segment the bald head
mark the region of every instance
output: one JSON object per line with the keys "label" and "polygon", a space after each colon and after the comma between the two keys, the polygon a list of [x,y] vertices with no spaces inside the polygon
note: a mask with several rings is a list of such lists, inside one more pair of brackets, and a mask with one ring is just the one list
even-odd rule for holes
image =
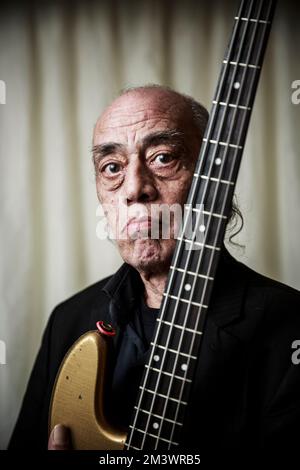
{"label": "bald head", "polygon": [[106,108],[97,120],[94,130],[94,139],[97,134],[108,127],[112,127],[125,117],[128,124],[129,125],[141,115],[148,107],[149,111],[156,107],[160,113],[164,113],[166,117],[177,121],[179,125],[191,134],[198,137],[200,141],[204,134],[208,119],[208,113],[205,107],[188,95],[182,94],[168,87],[157,85],[148,85],[138,87],[128,88],[122,91],[118,97]]}
{"label": "bald head", "polygon": [[180,93],[173,89],[169,87],[155,84],[149,84],[149,85],[134,87],[127,88],[122,91],[119,96],[132,92],[151,93],[156,91],[162,96],[168,96],[174,99],[175,102],[184,109],[188,111],[186,117],[188,119],[190,117],[198,131],[203,135],[206,127],[209,115],[208,112],[204,106],[192,97],[186,94]]}

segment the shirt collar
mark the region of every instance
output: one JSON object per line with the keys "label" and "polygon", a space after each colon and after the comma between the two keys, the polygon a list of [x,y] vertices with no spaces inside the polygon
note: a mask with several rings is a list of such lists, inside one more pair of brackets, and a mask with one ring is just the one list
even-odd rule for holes
{"label": "shirt collar", "polygon": [[[210,316],[213,321],[220,326],[225,326],[240,316],[243,302],[246,280],[245,272],[242,268],[246,268],[243,264],[237,261],[229,252],[223,243],[214,283],[213,293],[210,305]],[[127,324],[132,317],[137,304],[144,289],[143,283],[139,274],[133,267],[125,262],[114,275],[110,277],[108,281],[102,289],[110,299],[109,306],[109,316],[113,325],[118,326],[123,326]]]}
{"label": "shirt collar", "polygon": [[120,326],[125,325],[131,319],[140,296],[144,289],[144,285],[138,272],[133,267],[126,263],[124,263],[119,269],[108,281],[102,289],[108,296],[110,300],[109,307],[109,312],[113,325],[114,323]]}

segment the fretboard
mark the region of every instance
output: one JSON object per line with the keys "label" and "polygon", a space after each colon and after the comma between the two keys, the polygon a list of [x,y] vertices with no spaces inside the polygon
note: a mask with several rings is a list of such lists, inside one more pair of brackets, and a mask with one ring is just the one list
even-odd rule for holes
{"label": "fretboard", "polygon": [[[233,31],[223,63],[211,111],[187,201],[185,222],[177,242],[151,348],[150,358],[146,365],[126,443],[127,449],[168,449],[180,445],[185,416],[198,357],[215,276],[226,227],[230,213],[233,195],[264,55],[273,16],[275,2],[271,0],[253,1],[246,0],[242,2],[235,17]],[[192,231],[185,229],[192,224]]]}

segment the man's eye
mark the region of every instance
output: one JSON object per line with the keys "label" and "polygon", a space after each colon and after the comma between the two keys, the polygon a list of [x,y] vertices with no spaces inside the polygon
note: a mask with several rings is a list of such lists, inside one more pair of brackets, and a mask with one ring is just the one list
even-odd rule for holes
{"label": "man's eye", "polygon": [[154,160],[155,160],[156,163],[165,165],[166,164],[170,163],[173,159],[173,156],[171,154],[165,153],[161,153],[156,156]]}
{"label": "man's eye", "polygon": [[105,174],[110,175],[117,174],[119,172],[121,168],[120,164],[116,163],[110,163],[106,165],[102,170]]}

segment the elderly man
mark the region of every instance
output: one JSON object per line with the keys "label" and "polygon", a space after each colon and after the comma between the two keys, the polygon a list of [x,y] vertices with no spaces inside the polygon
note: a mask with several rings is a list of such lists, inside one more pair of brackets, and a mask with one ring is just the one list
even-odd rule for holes
{"label": "elderly man", "polygon": [[[207,119],[207,111],[191,98],[164,87],[147,86],[125,91],[103,113],[95,125],[93,153],[98,198],[102,205],[116,209],[107,212],[109,228],[115,233],[121,207],[128,209],[128,218],[121,228],[128,236],[116,236],[118,247],[125,263],[114,275],[91,286],[59,305],[53,312],[47,325],[9,448],[39,448],[66,449],[71,446],[69,431],[61,425],[52,431],[48,444],[47,423],[50,398],[57,370],[66,352],[78,337],[95,326],[97,319],[110,321],[119,331],[110,398],[119,425],[128,426],[131,416],[165,286],[175,243],[172,230],[169,238],[157,238],[129,236],[149,229],[149,214],[153,204],[185,204]],[[214,449],[251,449],[294,446],[297,442],[296,433],[300,416],[300,367],[292,361],[292,344],[300,335],[300,295],[298,291],[260,275],[233,258],[223,246],[220,258],[192,395],[182,445],[199,450]],[[135,216],[137,208],[142,216]]]}

